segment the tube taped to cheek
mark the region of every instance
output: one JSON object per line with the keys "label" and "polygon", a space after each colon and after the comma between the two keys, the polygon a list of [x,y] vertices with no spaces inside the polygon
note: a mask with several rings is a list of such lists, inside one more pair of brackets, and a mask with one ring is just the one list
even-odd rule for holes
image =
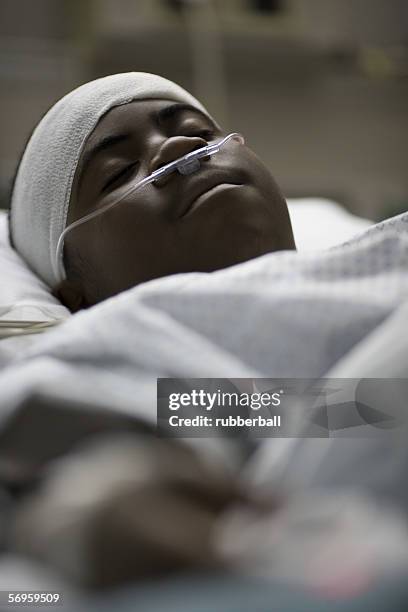
{"label": "tube taped to cheek", "polygon": [[65,272],[63,262],[63,250],[65,238],[68,233],[79,226],[99,216],[118,204],[139,188],[155,181],[158,179],[171,173],[177,171],[182,175],[189,175],[199,170],[201,166],[200,159],[208,158],[220,151],[221,147],[225,145],[229,140],[233,139],[242,144],[245,142],[243,136],[238,133],[231,133],[222,139],[212,144],[199,148],[163,166],[133,185],[118,197],[104,206],[88,214],[71,224],[63,230],[59,237],[52,263],[55,276],[60,283],[65,277]]}
{"label": "tube taped to cheek", "polygon": [[11,233],[15,249],[37,275],[51,287],[55,287],[61,279],[60,266],[55,267],[55,255],[58,241],[65,228],[74,176],[84,145],[100,119],[112,108],[138,100],[157,99],[189,104],[200,110],[217,124],[202,104],[180,86],[158,75],[140,72],[131,72],[104,77],[82,85],[59,100],[44,116],[35,129],[26,147],[18,169],[11,199]]}

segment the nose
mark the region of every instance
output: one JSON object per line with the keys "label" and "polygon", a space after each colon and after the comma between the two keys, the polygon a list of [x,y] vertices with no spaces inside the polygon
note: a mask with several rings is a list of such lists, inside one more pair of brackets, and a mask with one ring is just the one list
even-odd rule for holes
{"label": "nose", "polygon": [[[197,149],[207,145],[207,141],[200,137],[175,136],[167,139],[162,145],[155,156],[152,158],[149,169],[149,174],[163,166]],[[168,175],[160,178],[154,183],[157,187],[163,184],[173,175],[171,174]]]}

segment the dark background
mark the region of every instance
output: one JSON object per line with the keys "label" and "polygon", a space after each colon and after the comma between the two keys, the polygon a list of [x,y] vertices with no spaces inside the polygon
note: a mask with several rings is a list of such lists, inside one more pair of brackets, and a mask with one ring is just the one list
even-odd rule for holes
{"label": "dark background", "polygon": [[267,163],[287,197],[302,196],[326,196],[345,203],[350,210],[373,219],[380,219],[408,209],[407,144],[408,122],[408,2],[401,0],[193,0],[183,2],[179,0],[0,0],[0,127],[0,184],[1,206],[8,207],[7,191],[20,153],[31,130],[40,117],[59,97],[87,80],[115,72],[134,70],[156,72],[179,83],[200,98],[212,113],[229,128],[243,133],[248,143]]}

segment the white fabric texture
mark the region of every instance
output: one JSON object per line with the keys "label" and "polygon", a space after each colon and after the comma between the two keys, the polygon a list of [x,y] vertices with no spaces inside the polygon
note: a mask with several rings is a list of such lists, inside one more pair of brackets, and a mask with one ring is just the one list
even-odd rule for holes
{"label": "white fabric texture", "polygon": [[17,320],[24,321],[33,320],[44,321],[68,317],[70,313],[51,293],[49,287],[36,275],[30,270],[25,262],[10,245],[8,238],[8,224],[7,215],[4,211],[0,211],[0,320]]}
{"label": "white fabric texture", "polygon": [[72,185],[77,164],[84,145],[100,118],[111,108],[141,99],[167,99],[193,105],[208,115],[207,111],[192,95],[176,84],[162,77],[142,72],[131,72],[109,76],[84,84],[61,99],[47,112],[35,129],[24,152],[17,175],[12,198],[12,213],[11,222],[16,249],[29,265],[45,283],[53,287],[58,280],[52,265],[58,239],[65,227]]}
{"label": "white fabric texture", "polygon": [[[253,458],[248,470],[248,478],[262,490],[266,487],[273,490],[283,484],[287,491],[308,491],[311,487],[328,488],[336,490],[352,485],[357,489],[363,484],[372,494],[376,492],[379,497],[387,496],[397,500],[404,510],[408,512],[408,493],[406,485],[406,475],[408,468],[407,432],[402,428],[381,437],[377,434],[372,440],[363,432],[359,433],[358,428],[354,428],[354,436],[350,436],[350,430],[339,430],[336,437],[321,439],[302,438],[266,441]],[[326,374],[327,378],[404,379],[408,379],[408,337],[405,331],[408,325],[408,301],[404,301],[386,320],[342,358]],[[400,400],[395,393],[386,408],[392,409],[392,403]]]}
{"label": "white fabric texture", "polygon": [[367,229],[374,222],[350,213],[347,209],[334,201],[323,198],[297,198],[287,200],[288,207],[297,249],[303,251],[309,251],[329,248],[344,242]]}
{"label": "white fabric texture", "polygon": [[23,352],[37,341],[38,335],[17,335],[23,328],[15,326],[15,321],[22,325],[29,321],[44,322],[50,322],[67,318],[71,314],[51,293],[49,287],[30,270],[24,261],[15,250],[11,248],[8,238],[8,225],[6,212],[0,211],[0,348],[0,370],[12,361],[18,354]]}
{"label": "white fabric texture", "polygon": [[[344,245],[316,253],[277,252],[210,274],[200,273],[180,274],[146,283],[71,317],[57,329],[50,331],[13,366],[5,368],[0,376],[0,449],[7,436],[8,417],[20,415],[24,422],[24,410],[34,401],[46,406],[38,413],[37,434],[33,425],[32,453],[46,453],[41,420],[47,419],[48,439],[70,435],[69,426],[60,431],[58,409],[72,410],[73,430],[78,433],[76,416],[88,411],[90,416],[80,422],[88,427],[94,416],[109,429],[112,411],[119,419],[156,426],[156,377],[286,377],[313,378],[323,376],[345,355],[372,332],[408,299],[408,213],[372,227],[363,234]],[[18,455],[18,440],[14,439],[14,456]]]}

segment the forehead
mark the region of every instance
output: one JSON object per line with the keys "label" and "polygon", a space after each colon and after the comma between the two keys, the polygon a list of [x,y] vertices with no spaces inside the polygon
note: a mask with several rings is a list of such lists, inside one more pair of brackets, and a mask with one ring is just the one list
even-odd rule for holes
{"label": "forehead", "polygon": [[126,130],[133,131],[140,129],[150,123],[155,123],[159,124],[166,121],[166,110],[175,107],[179,108],[181,112],[190,112],[202,117],[203,115],[200,110],[186,104],[182,104],[174,100],[166,99],[146,99],[135,101],[112,108],[99,120],[95,128],[88,138],[84,148],[83,153],[92,148],[100,141],[101,137],[108,135],[112,135]]}

